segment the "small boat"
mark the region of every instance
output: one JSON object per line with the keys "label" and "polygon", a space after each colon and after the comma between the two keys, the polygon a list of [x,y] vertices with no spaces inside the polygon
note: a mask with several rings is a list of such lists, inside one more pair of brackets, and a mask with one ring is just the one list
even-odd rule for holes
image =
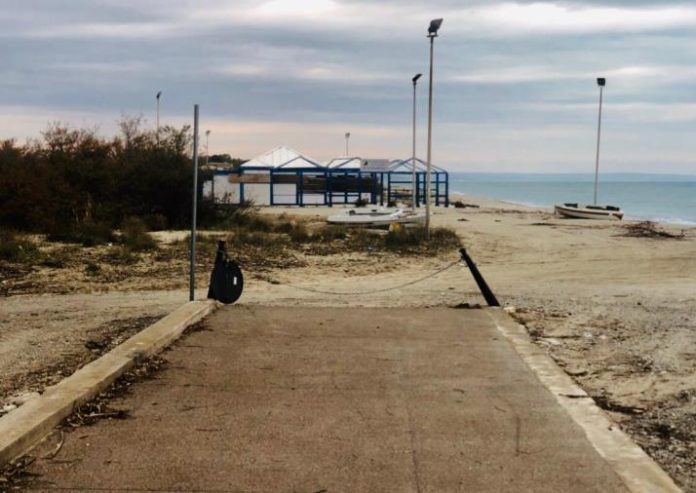
{"label": "small boat", "polygon": [[340,214],[327,217],[327,223],[351,226],[378,227],[388,227],[393,224],[422,224],[425,220],[425,214],[399,208],[379,207],[366,207],[362,208],[352,208]]}
{"label": "small boat", "polygon": [[592,205],[580,205],[576,203],[566,203],[562,205],[555,205],[555,213],[558,215],[570,218],[587,219],[606,219],[619,220],[623,219],[624,213],[619,207],[608,205],[604,206]]}

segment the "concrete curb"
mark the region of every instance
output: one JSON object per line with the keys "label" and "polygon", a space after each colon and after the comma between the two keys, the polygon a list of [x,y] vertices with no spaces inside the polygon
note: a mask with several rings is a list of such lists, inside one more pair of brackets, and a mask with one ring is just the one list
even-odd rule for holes
{"label": "concrete curb", "polygon": [[517,352],[537,376],[540,381],[552,394],[569,415],[583,430],[589,441],[595,449],[613,468],[629,490],[633,493],[678,493],[682,491],[665,471],[607,417],[590,396],[573,381],[553,360],[546,352],[532,343],[524,327],[516,323],[504,310],[492,309],[487,311],[496,324],[497,328],[511,343]]}
{"label": "concrete curb", "polygon": [[134,366],[137,359],[154,355],[179,337],[187,327],[198,322],[216,309],[217,303],[211,300],[190,302],[182,306],[121,344],[108,353],[88,364],[57,384],[46,389],[42,396],[28,402],[14,411],[0,418],[0,468],[25,454],[51,432],[59,423],[73,412],[75,408],[88,401],[104,390],[120,376]]}

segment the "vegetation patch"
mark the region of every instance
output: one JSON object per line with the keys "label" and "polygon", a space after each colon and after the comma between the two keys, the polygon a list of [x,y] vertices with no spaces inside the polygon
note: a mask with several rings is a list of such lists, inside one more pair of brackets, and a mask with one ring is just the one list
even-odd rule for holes
{"label": "vegetation patch", "polygon": [[34,260],[38,255],[38,249],[35,243],[30,240],[21,237],[10,231],[0,231],[0,260],[11,262],[23,263]]}

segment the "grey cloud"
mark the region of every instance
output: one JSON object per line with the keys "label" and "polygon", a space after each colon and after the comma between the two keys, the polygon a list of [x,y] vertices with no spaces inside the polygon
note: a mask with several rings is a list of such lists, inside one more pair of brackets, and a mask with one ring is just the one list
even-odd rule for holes
{"label": "grey cloud", "polygon": [[[255,2],[166,2],[150,0],[94,1],[8,0],[10,7],[0,17],[13,20],[0,43],[0,106],[61,108],[67,111],[92,111],[117,117],[121,113],[152,115],[156,90],[163,90],[164,114],[189,115],[192,103],[200,103],[206,115],[217,119],[319,123],[330,122],[399,126],[410,120],[411,75],[427,71],[428,45],[416,19],[384,18],[382,30],[356,25],[326,26],[320,29],[309,23],[192,23],[189,7],[251,6]],[[527,33],[515,37],[462,32],[448,26],[447,20],[436,43],[435,123],[443,125],[482,125],[532,128],[543,125],[593,125],[596,90],[593,79],[603,71],[632,66],[664,67],[669,71],[696,55],[696,37],[687,29],[663,29],[658,32],[605,32],[590,34]],[[693,102],[693,87],[687,79],[621,78],[608,80],[608,105],[636,103],[658,105]],[[87,31],[76,37],[43,38],[24,34],[59,27],[69,33],[71,26],[103,25],[162,25],[167,29],[166,36],[101,36]],[[495,85],[475,74],[500,74],[512,70],[575,75],[571,77],[532,77]],[[442,1],[429,4],[429,11],[486,5],[491,2]],[[565,5],[663,6],[654,2],[587,1],[561,3]],[[379,4],[402,6],[408,11],[423,7],[421,2],[389,0]],[[627,110],[618,116],[633,133],[640,126]],[[419,113],[425,115],[425,78],[420,86]],[[341,0],[353,6],[369,2]],[[269,145],[275,144],[280,136],[269,136]]]}

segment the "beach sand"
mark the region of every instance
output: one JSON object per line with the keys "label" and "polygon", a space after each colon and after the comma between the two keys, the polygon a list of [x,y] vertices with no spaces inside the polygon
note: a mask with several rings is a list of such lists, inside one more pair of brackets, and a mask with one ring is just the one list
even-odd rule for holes
{"label": "beach sand", "polygon": [[[502,304],[579,384],[688,491],[696,491],[696,237],[696,227],[659,226],[672,233],[685,235],[681,239],[628,237],[625,222],[562,220],[548,211],[466,196],[459,199],[479,207],[455,208],[434,208],[433,225],[454,228]],[[484,303],[467,268],[458,264],[422,282],[392,290],[458,261],[459,255],[454,251],[434,257],[406,257],[370,252],[308,257],[305,267],[274,269],[258,275],[247,273],[247,286],[241,302],[256,305],[378,306],[452,306],[462,303]],[[123,287],[126,307],[119,312],[119,295],[65,295],[86,297],[72,305],[58,295],[26,295],[1,299],[0,339],[4,348],[0,358],[0,372],[4,375],[21,365],[21,371],[31,370],[15,356],[30,348],[36,365],[51,360],[49,348],[39,349],[31,337],[19,337],[31,328],[39,339],[38,326],[47,322],[22,306],[40,299],[43,314],[49,313],[52,300],[68,309],[50,315],[63,318],[63,333],[59,322],[52,322],[50,333],[65,344],[82,345],[85,330],[75,330],[70,320],[73,315],[100,311],[101,302],[114,309],[113,318],[154,316],[185,298],[185,292],[165,291],[139,299],[140,285]],[[284,213],[321,219],[341,208],[309,207],[263,209],[264,214]],[[208,273],[204,271],[198,278],[200,296],[204,296]],[[154,281],[149,289],[159,289]]]}

